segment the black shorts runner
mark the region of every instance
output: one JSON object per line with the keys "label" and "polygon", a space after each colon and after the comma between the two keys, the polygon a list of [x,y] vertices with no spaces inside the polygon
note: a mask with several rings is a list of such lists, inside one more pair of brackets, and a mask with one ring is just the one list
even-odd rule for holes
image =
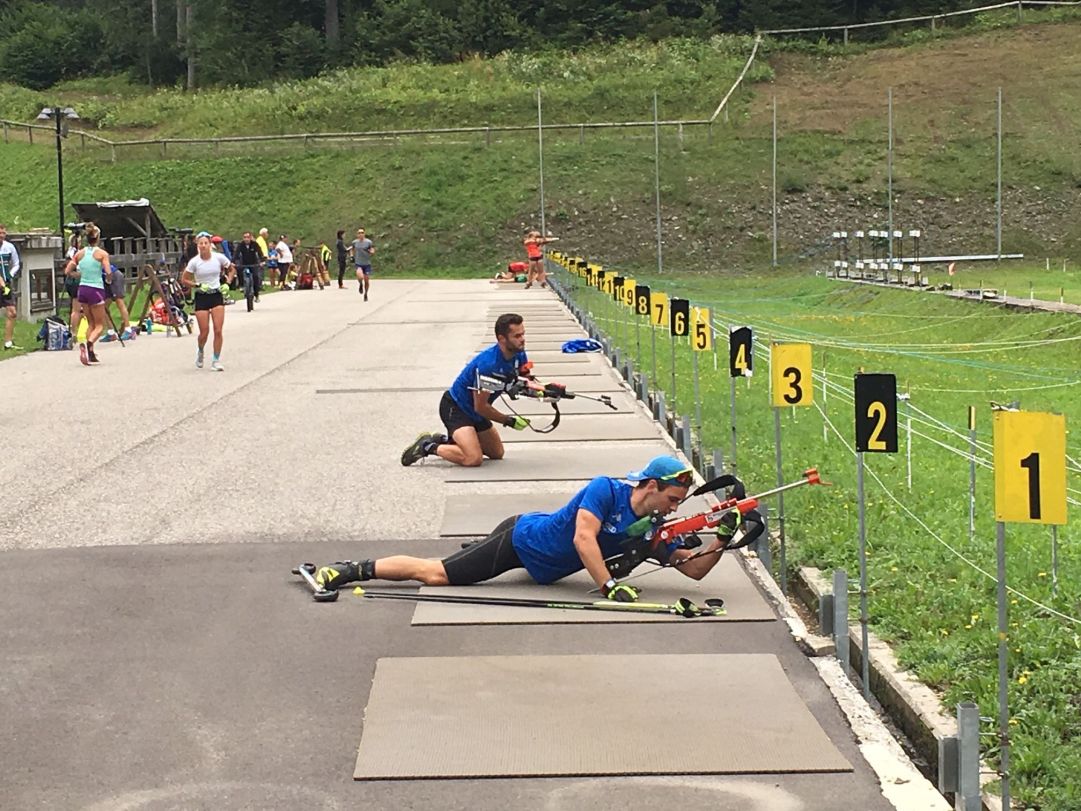
{"label": "black shorts runner", "polygon": [[440,402],[439,409],[440,418],[447,430],[448,437],[452,437],[456,430],[463,427],[473,427],[478,433],[492,428],[493,424],[490,420],[483,418],[475,420],[465,413],[454,400],[449,391],[445,391]]}
{"label": "black shorts runner", "polygon": [[207,311],[219,306],[224,306],[223,293],[219,290],[209,292],[196,291],[194,297],[195,311]]}
{"label": "black shorts runner", "polygon": [[516,515],[502,521],[484,540],[466,547],[442,560],[450,585],[469,585],[493,578],[509,570],[524,567],[512,545],[513,530],[520,516]]}

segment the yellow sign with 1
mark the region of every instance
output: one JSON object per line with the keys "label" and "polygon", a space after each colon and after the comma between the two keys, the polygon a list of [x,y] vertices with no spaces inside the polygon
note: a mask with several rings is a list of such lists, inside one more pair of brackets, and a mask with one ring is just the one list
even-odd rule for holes
{"label": "yellow sign with 1", "polygon": [[1065,524],[1067,512],[1066,487],[1065,416],[1056,414],[1016,411],[994,411],[993,418],[995,513],[997,521],[1016,523]]}

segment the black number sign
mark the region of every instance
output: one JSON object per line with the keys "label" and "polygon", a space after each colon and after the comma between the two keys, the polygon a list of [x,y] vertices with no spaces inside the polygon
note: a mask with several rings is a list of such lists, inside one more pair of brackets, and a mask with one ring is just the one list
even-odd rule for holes
{"label": "black number sign", "polygon": [[753,371],[753,333],[751,327],[742,327],[730,332],[730,377],[752,376]]}
{"label": "black number sign", "polygon": [[689,317],[690,313],[689,306],[689,301],[685,299],[672,298],[670,301],[670,334],[677,337],[689,336],[690,332]]}
{"label": "black number sign", "polygon": [[896,378],[891,374],[856,374],[855,379],[855,421],[856,451],[868,453],[896,453],[898,449]]}

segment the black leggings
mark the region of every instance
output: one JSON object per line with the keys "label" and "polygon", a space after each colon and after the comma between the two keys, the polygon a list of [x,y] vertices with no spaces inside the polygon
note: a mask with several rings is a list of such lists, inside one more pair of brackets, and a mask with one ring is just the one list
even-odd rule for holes
{"label": "black leggings", "polygon": [[450,555],[442,561],[450,585],[469,585],[493,578],[509,570],[524,567],[512,545],[513,530],[520,515],[503,520],[484,540],[470,545]]}
{"label": "black leggings", "polygon": [[342,258],[339,258],[338,263],[338,283],[339,287],[343,286],[344,282],[344,277],[346,269],[346,259]]}

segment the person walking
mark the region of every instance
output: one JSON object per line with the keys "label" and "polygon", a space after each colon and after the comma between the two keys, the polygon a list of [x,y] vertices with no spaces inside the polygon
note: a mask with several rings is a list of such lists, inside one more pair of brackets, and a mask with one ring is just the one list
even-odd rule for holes
{"label": "person walking", "polygon": [[[104,309],[106,321],[111,321],[111,315],[109,309],[110,303],[115,303],[121,318],[119,325],[119,335],[122,340],[127,340],[133,336],[130,325],[130,315],[125,302],[127,283],[125,275],[114,265],[110,265],[111,276],[104,289],[105,300]],[[112,328],[116,329],[118,325],[114,323]]]}
{"label": "person walking", "polygon": [[344,277],[348,255],[348,248],[344,241],[344,230],[338,230],[336,237],[336,248],[338,267],[338,289],[344,289]]}
{"label": "person walking", "polygon": [[7,226],[0,223],[0,306],[5,308],[6,318],[3,350],[13,350],[20,349],[13,343],[15,322],[17,317],[16,302],[16,280],[21,267],[19,255],[13,244],[7,241]]}
{"label": "person walking", "polygon": [[276,245],[278,269],[280,281],[279,284],[280,289],[285,289],[289,278],[290,268],[294,260],[293,252],[288,243],[286,235],[282,234],[279,239]]}
{"label": "person walking", "polygon": [[[213,356],[211,367],[213,371],[225,371],[220,359],[223,345],[223,333],[225,312],[224,295],[229,291],[236,274],[236,268],[223,254],[213,252],[209,233],[204,231],[199,233],[196,244],[198,249],[197,255],[191,259],[181,274],[181,284],[188,288],[194,288],[195,315],[199,330],[197,342],[196,368],[203,368],[205,346],[209,336],[211,321],[214,329]],[[223,272],[226,276],[225,283],[220,282]]]}
{"label": "person walking", "polygon": [[[94,350],[94,344],[103,332],[106,319],[105,303],[106,299],[105,286],[112,274],[109,254],[98,246],[101,231],[92,221],[85,225],[86,247],[80,250],[69,260],[65,269],[65,275],[72,276],[77,272],[79,277],[77,300],[82,307],[77,321],[73,321],[70,327],[72,333],[78,340],[80,362],[87,366],[100,362]],[[84,316],[87,323],[85,337],[80,331],[80,325]]]}

